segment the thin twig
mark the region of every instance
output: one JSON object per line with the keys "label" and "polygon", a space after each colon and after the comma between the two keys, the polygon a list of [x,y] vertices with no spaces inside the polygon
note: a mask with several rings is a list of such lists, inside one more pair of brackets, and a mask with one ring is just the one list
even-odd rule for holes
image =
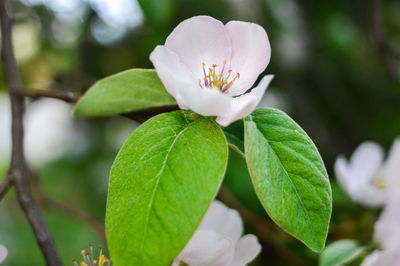
{"label": "thin twig", "polygon": [[41,90],[38,89],[34,90],[26,90],[22,91],[22,95],[26,97],[28,97],[36,99],[42,97],[53,98],[61,100],[67,102],[71,103],[75,103],[79,100],[80,96],[79,95],[72,92],[67,91],[53,90]]}
{"label": "thin twig", "polygon": [[0,201],[4,197],[13,184],[12,176],[8,174],[3,181],[0,186]]}
{"label": "thin twig", "polygon": [[74,218],[86,224],[96,232],[101,238],[105,240],[105,229],[102,223],[92,216],[85,212],[65,203],[56,200],[49,197],[43,189],[38,173],[31,168],[28,168],[29,173],[29,177],[31,178],[34,191],[36,195],[41,206],[50,210],[57,211]]}
{"label": "thin twig", "polygon": [[21,95],[23,84],[14,54],[12,42],[12,15],[9,0],[0,0],[0,12],[2,51],[2,58],[4,62],[4,67],[9,87],[11,103],[12,121],[12,153],[9,174],[16,189],[18,201],[24,213],[30,224],[47,265],[53,265],[58,266],[63,264],[52,237],[38,206],[33,198],[27,174],[23,148],[23,125],[24,99]]}
{"label": "thin twig", "polygon": [[393,46],[391,46],[386,37],[384,27],[381,16],[381,5],[380,0],[370,0],[371,12],[371,21],[370,25],[371,29],[371,34],[374,41],[387,73],[391,79],[396,81],[400,81],[399,72],[397,66],[396,59],[400,60],[400,52],[396,50]]}
{"label": "thin twig", "polygon": [[238,211],[244,222],[260,239],[264,243],[273,247],[279,256],[291,265],[296,266],[305,266],[305,264],[292,252],[275,237],[274,230],[270,223],[258,217],[244,207],[234,196],[226,187],[222,186],[217,197],[228,206]]}

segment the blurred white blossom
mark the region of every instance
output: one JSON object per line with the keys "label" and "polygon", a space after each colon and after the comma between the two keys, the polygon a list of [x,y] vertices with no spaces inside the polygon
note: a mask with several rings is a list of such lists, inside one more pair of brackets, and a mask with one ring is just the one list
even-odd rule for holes
{"label": "blurred white blossom", "polygon": [[384,153],[382,147],[376,143],[372,142],[364,142],[356,149],[349,161],[342,156],[338,157],[335,164],[335,171],[337,179],[340,184],[353,200],[368,206],[382,206],[387,202],[390,195],[398,190],[400,178],[400,139],[396,139],[392,147],[386,160],[384,160]]}
{"label": "blurred white blossom", "polygon": [[363,261],[362,266],[395,266],[399,265],[400,259],[400,193],[392,193],[384,209],[375,225],[374,230],[374,238],[376,242],[378,242],[382,250],[376,250]]}
{"label": "blurred white blossom", "polygon": [[[24,136],[25,152],[28,162],[36,166],[43,164],[69,152],[76,152],[81,150],[81,145],[80,141],[81,137],[79,130],[74,126],[72,114],[72,109],[70,105],[61,101],[52,99],[42,99],[27,105],[26,113],[24,120]],[[4,162],[10,158],[11,150],[11,116],[9,99],[3,95],[0,95],[0,130],[2,133],[0,140],[0,161]]]}
{"label": "blurred white blossom", "polygon": [[380,244],[381,248],[388,250],[392,249],[396,247],[398,251],[400,257],[400,193],[393,193],[389,199],[384,209],[375,225],[374,230],[374,239]]}
{"label": "blurred white blossom", "polygon": [[243,232],[243,226],[241,218],[238,212],[234,209],[230,209],[222,203],[218,201],[214,201],[210,207],[197,230],[181,253],[174,261],[172,265],[177,266],[182,262],[192,266],[244,266],[255,258],[262,249],[255,235],[248,235],[242,236]]}
{"label": "blurred white blossom", "polygon": [[0,263],[2,263],[6,258],[8,254],[8,251],[6,247],[0,244]]}
{"label": "blurred white blossom", "polygon": [[384,153],[381,146],[373,142],[365,142],[360,145],[353,154],[348,162],[343,156],[339,156],[335,164],[335,170],[338,181],[353,200],[368,206],[385,206],[374,228],[374,240],[379,244],[381,249],[375,251],[365,258],[361,266],[395,266],[400,265],[400,178],[400,137],[394,141],[386,160],[384,160]]}
{"label": "blurred white blossom", "polygon": [[400,258],[400,254],[399,250],[376,250],[365,259],[361,265],[362,266],[395,266],[399,265]]}

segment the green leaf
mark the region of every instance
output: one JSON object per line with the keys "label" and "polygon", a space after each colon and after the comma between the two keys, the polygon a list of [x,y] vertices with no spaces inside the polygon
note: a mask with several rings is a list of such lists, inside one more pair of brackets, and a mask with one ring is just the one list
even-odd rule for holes
{"label": "green leaf", "polygon": [[281,111],[273,109],[258,109],[245,118],[245,155],[251,177],[257,194],[264,207],[272,219],[285,230],[303,242],[311,249],[318,252],[324,248],[331,215],[331,190],[327,173],[322,160],[314,144],[304,131],[289,117]]}
{"label": "green leaf", "polygon": [[109,249],[115,265],[169,265],[184,247],[201,221],[209,206],[215,197],[222,181],[226,169],[228,153],[227,142],[220,127],[215,122],[203,117],[191,121],[185,116],[185,112],[177,111],[156,116],[141,125],[128,139],[120,151],[114,163],[111,171],[106,216],[106,230]]}
{"label": "green leaf", "polygon": [[100,80],[93,85],[77,103],[74,110],[75,115],[88,117],[99,116],[106,116],[148,109],[175,105],[176,103],[174,99],[166,90],[154,70],[146,69],[131,69],[108,77]]}
{"label": "green leaf", "polygon": [[226,137],[230,147],[234,149],[241,154],[244,155],[244,127],[243,120],[239,120],[224,128],[224,133]]}
{"label": "green leaf", "polygon": [[224,180],[224,184],[237,199],[247,208],[255,214],[259,215],[261,217],[265,217],[266,215],[264,210],[256,194],[251,180],[243,153],[234,148],[230,145],[229,153],[228,166],[226,171]]}
{"label": "green leaf", "polygon": [[341,240],[334,242],[327,246],[325,250],[321,254],[319,260],[319,266],[325,266],[342,265],[348,263],[349,263],[357,258],[364,253],[365,248],[360,246],[358,242],[354,240],[350,240],[346,239],[347,240]]}

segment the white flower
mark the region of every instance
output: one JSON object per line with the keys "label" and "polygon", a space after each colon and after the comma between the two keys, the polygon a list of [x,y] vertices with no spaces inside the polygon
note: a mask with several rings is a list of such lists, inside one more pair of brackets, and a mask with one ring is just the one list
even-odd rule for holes
{"label": "white flower", "polygon": [[386,204],[384,209],[375,225],[374,230],[374,238],[380,245],[383,250],[378,250],[374,252],[366,258],[362,264],[362,266],[379,266],[383,265],[388,266],[395,266],[399,265],[400,259],[400,193],[392,193],[389,198]]}
{"label": "white flower", "polygon": [[260,74],[264,71],[270,60],[270,46],[267,34],[263,28],[257,24],[238,21],[230,21],[225,25],[212,17],[204,16],[196,16],[181,22],[168,37],[164,46],[157,46],[150,56],[152,62],[160,78],[167,90],[176,100],[180,108],[188,109],[205,116],[217,116],[217,122],[223,126],[227,126],[232,122],[246,116],[252,112],[261,99],[273,76],[269,75],[265,76],[255,88],[246,93],[253,85]]}
{"label": "white flower", "polygon": [[261,250],[261,247],[257,240],[256,236],[252,235],[248,235],[242,236],[243,232],[243,226],[241,218],[237,211],[229,208],[219,201],[214,201],[207,212],[199,227],[186,246],[175,260],[172,265],[177,266],[183,262],[191,266],[244,266],[255,258]]}
{"label": "white flower", "polygon": [[0,244],[0,263],[2,263],[6,258],[8,254],[8,251],[6,247]]}
{"label": "white flower", "polygon": [[79,148],[79,144],[78,140],[79,134],[74,125],[71,105],[61,101],[53,99],[42,99],[32,103],[27,106],[27,110],[24,121],[25,131],[25,149],[27,160],[37,166],[38,166],[63,155],[67,152],[71,152]]}
{"label": "white flower", "polygon": [[[40,99],[28,105],[24,119],[24,136],[25,152],[28,162],[38,166],[65,154],[68,151],[75,151],[79,150],[79,142],[78,144],[79,133],[74,126],[71,108],[69,104],[53,99]],[[0,130],[2,133],[0,140],[0,163],[9,160],[11,152],[11,120],[10,103],[8,98],[0,94]]]}
{"label": "white flower", "polygon": [[353,200],[368,206],[382,206],[388,199],[392,193],[399,189],[400,175],[400,139],[396,139],[392,146],[386,161],[383,160],[384,154],[382,147],[374,142],[365,142],[360,145],[353,154],[349,162],[343,156],[339,156],[335,164],[335,171],[338,181],[346,192],[348,193]]}
{"label": "white flower", "polygon": [[400,261],[400,254],[399,249],[393,249],[389,250],[377,250],[365,258],[366,259],[362,262],[361,266],[398,266]]}
{"label": "white flower", "polygon": [[375,224],[374,229],[374,239],[379,243],[382,248],[386,250],[390,250],[394,248],[394,247],[398,247],[398,252],[400,257],[400,194],[398,189],[398,193],[392,193],[378,220]]}

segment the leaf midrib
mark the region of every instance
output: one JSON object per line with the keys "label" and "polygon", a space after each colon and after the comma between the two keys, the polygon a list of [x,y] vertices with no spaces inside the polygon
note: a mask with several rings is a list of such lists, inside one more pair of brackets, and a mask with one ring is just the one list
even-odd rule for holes
{"label": "leaf midrib", "polygon": [[313,233],[312,236],[313,241],[315,244],[315,232],[312,228],[308,212],[307,211],[297,190],[295,185],[294,185],[292,180],[291,180],[290,176],[285,168],[281,162],[281,158],[278,155],[274,149],[270,144],[268,139],[266,138],[262,132],[258,127],[257,122],[256,124],[253,120],[253,116],[249,114],[249,119],[250,117],[251,121],[255,126],[258,132],[263,136],[266,141],[267,144],[271,149],[276,157],[278,158],[279,162],[279,163],[285,174],[288,178],[291,184],[300,203],[303,210],[306,215],[307,221],[307,225]]}
{"label": "leaf midrib", "polygon": [[142,252],[145,241],[147,234],[148,223],[152,209],[152,204],[154,200],[155,195],[161,179],[161,176],[164,171],[165,167],[166,167],[169,156],[174,146],[181,135],[189,128],[190,124],[189,122],[186,127],[177,134],[174,140],[171,144],[170,148],[169,148],[161,167],[159,172],[157,173],[155,178],[157,179],[156,183],[153,190],[149,204],[148,213],[145,220],[145,226],[143,236],[139,250]]}

